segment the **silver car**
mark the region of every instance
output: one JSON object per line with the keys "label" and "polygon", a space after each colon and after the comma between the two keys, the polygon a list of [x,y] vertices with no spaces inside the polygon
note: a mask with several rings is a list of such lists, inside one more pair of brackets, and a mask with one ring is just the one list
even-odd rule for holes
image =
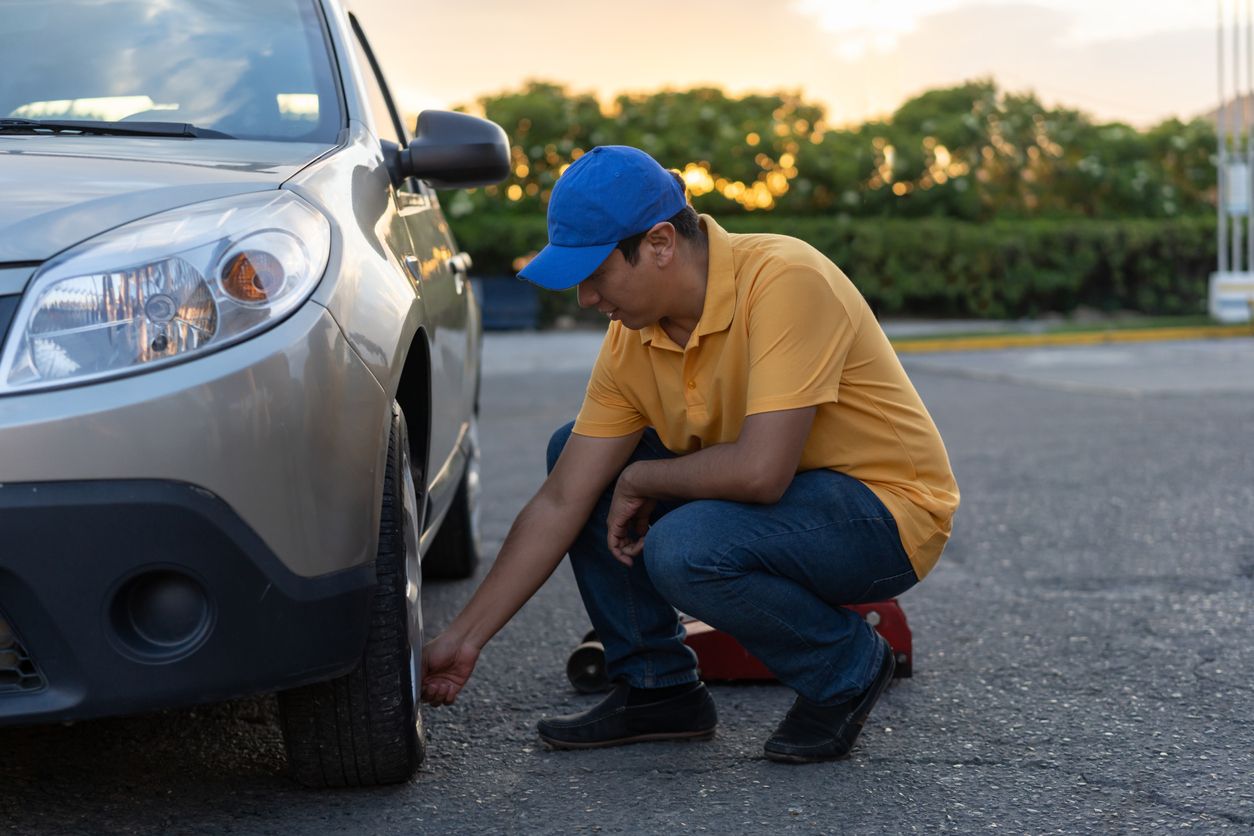
{"label": "silver car", "polygon": [[408,137],[356,19],[332,0],[0,0],[0,439],[0,724],[63,722],[278,691],[289,762],[298,781],[317,786],[377,784],[408,780],[424,756],[419,708],[422,576],[468,577],[478,557],[477,419],[481,314],[466,279],[470,258],[458,251],[434,190],[496,183],[509,172],[508,140],[499,126],[464,114],[426,111]]}

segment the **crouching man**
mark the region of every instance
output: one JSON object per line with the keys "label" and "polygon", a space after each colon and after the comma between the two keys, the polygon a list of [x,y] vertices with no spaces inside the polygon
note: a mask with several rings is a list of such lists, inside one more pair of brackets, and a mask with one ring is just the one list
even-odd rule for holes
{"label": "crouching man", "polygon": [[482,646],[524,605],[568,552],[585,606],[605,649],[608,674],[618,685],[602,703],[580,714],[540,721],[539,736],[555,748],[590,748],[650,740],[710,737],[717,723],[715,707],[685,643],[676,608],[734,636],[798,695],[765,747],[766,758],[790,763],[843,758],[893,673],[894,658],[886,642],[844,605],[888,599],[912,587],[934,567],[946,542],[959,494],[940,435],[864,299],[835,264],[801,240],[777,235],[729,233],[688,206],[682,182],[638,149],[597,147],[572,164],[555,186],[548,211],[549,245],[522,271],[522,277],[549,290],[576,286],[580,305],[599,309],[611,320],[578,417],[552,437],[547,480],[516,518],[493,567],[464,610],[424,649],[423,698],[434,706],[451,703],[468,680]]}

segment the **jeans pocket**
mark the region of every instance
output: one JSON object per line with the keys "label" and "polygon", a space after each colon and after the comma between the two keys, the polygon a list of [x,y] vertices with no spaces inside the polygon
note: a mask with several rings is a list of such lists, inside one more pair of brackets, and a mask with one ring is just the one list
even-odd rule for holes
{"label": "jeans pocket", "polygon": [[901,573],[874,581],[867,588],[853,603],[861,604],[887,600],[896,597],[914,586],[918,580],[913,568]]}

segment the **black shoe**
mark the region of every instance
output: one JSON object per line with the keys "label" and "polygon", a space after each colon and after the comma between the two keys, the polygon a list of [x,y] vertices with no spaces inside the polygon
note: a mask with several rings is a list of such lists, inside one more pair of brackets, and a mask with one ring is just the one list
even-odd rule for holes
{"label": "black shoe", "polygon": [[865,720],[881,694],[892,679],[895,663],[894,655],[887,642],[880,638],[882,656],[879,668],[874,680],[866,690],[841,703],[831,706],[820,706],[800,696],[764,747],[765,755],[770,760],[789,763],[807,763],[840,759],[848,755],[859,735]]}
{"label": "black shoe", "polygon": [[539,737],[547,744],[556,749],[575,749],[605,747],[644,741],[679,739],[708,739],[713,737],[717,721],[716,709],[712,698],[702,682],[693,683],[691,689],[679,695],[653,702],[628,705],[631,687],[621,681],[609,696],[596,706],[582,713],[542,720],[538,724]]}

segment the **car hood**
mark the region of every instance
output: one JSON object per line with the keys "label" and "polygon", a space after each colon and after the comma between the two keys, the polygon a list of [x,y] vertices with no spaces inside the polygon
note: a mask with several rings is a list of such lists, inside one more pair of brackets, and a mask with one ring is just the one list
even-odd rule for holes
{"label": "car hood", "polygon": [[325,144],[203,139],[0,135],[0,262],[40,262],[79,242],[127,222],[168,209],[234,194],[276,188],[301,168],[330,149]]}

